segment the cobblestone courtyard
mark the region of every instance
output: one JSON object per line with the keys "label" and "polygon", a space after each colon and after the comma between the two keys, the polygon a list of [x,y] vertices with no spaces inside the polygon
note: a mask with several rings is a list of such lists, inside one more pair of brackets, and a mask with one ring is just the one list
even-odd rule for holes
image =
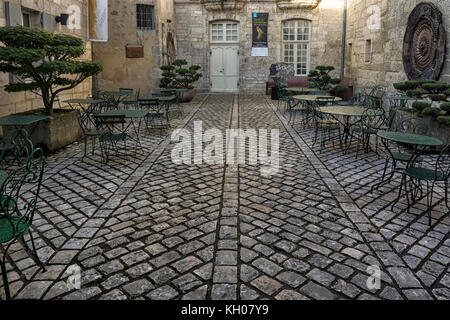
{"label": "cobblestone courtyard", "polygon": [[[280,129],[280,171],[270,178],[262,177],[258,166],[177,165],[172,162],[170,132],[143,136],[143,149],[135,156],[112,158],[108,165],[103,165],[96,155],[81,161],[83,144],[75,144],[60,153],[49,157],[33,229],[40,257],[47,266],[47,272],[41,271],[18,242],[9,251],[8,275],[14,299],[311,299],[450,299],[450,218],[442,201],[433,209],[433,226],[429,228],[424,199],[406,214],[406,201],[402,199],[393,212],[390,207],[397,195],[399,178],[372,194],[369,189],[380,178],[385,160],[373,153],[363,154],[355,160],[355,149],[345,156],[340,148],[328,144],[321,154],[318,145],[313,145],[313,130],[290,127],[271,101],[260,95],[200,95],[187,106],[184,119],[172,120],[172,129],[185,127],[191,131],[195,120],[203,120],[203,129],[216,128],[224,131],[228,128]],[[70,290],[67,285],[68,269],[72,265],[81,266],[82,282],[80,290]],[[381,269],[381,288],[370,290],[367,285],[369,267],[375,265]],[[3,300],[3,286],[0,293]]]}

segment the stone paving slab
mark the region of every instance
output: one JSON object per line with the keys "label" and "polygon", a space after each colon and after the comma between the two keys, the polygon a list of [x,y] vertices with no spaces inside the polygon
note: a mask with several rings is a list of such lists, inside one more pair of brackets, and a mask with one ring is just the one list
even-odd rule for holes
{"label": "stone paving slab", "polygon": [[[115,158],[107,166],[100,163],[98,154],[81,161],[82,144],[75,144],[49,158],[33,228],[39,255],[47,267],[47,272],[41,272],[19,242],[11,247],[7,267],[12,294],[15,299],[202,299],[233,300],[277,299],[282,300],[331,299],[450,299],[450,219],[442,201],[433,209],[433,227],[428,226],[422,199],[408,214],[403,199],[392,212],[391,205],[396,196],[398,179],[372,194],[369,189],[380,177],[385,160],[373,153],[360,154],[356,160],[356,143],[346,156],[338,146],[328,143],[322,153],[313,142],[314,130],[291,126],[273,103],[264,96],[248,95],[199,95],[194,102],[187,104],[184,118],[172,118],[170,131],[150,135],[143,132],[143,149],[134,156]],[[261,165],[240,164],[214,165],[178,165],[172,162],[171,153],[175,143],[169,137],[175,128],[186,128],[192,132],[197,120],[202,120],[203,130],[216,128],[223,132],[228,129],[278,129],[280,133],[280,170],[270,177],[261,176]],[[68,268],[74,265],[81,267],[81,290],[68,288]],[[379,268],[381,279],[378,289],[367,286],[373,267]],[[1,286],[0,297],[5,297]]]}

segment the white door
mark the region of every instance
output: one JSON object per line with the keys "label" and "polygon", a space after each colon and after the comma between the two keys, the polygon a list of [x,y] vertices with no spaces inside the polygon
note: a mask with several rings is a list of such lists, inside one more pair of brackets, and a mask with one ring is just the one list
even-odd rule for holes
{"label": "white door", "polygon": [[239,72],[239,45],[211,45],[211,92],[238,92]]}

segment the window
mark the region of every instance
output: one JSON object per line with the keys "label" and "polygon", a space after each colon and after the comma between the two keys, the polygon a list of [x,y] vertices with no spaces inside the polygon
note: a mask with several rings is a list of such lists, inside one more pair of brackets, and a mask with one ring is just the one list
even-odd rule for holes
{"label": "window", "polygon": [[154,13],[155,15],[154,7],[153,5],[137,4],[136,4],[137,26],[138,29],[148,30],[152,30],[155,29],[155,18]]}
{"label": "window", "polygon": [[352,62],[353,58],[353,47],[352,43],[349,43],[348,46],[349,62]]}
{"label": "window", "polygon": [[366,40],[365,51],[365,61],[366,63],[371,62],[372,58],[372,40]]}
{"label": "window", "polygon": [[23,20],[23,25],[24,27],[28,27],[28,29],[31,25],[30,18],[30,14],[28,13],[23,12],[22,14]]}
{"label": "window", "polygon": [[217,23],[212,23],[211,26],[211,42],[237,42],[239,41],[238,30],[238,24],[233,22],[219,22]]}
{"label": "window", "polygon": [[308,75],[310,70],[310,51],[311,29],[311,22],[306,20],[291,20],[283,23],[283,56],[284,62],[294,64],[296,72],[296,75]]}

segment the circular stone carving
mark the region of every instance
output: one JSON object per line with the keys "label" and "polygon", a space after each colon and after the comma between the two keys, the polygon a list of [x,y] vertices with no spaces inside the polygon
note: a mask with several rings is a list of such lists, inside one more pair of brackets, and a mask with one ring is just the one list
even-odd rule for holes
{"label": "circular stone carving", "polygon": [[404,39],[403,56],[403,62],[406,74],[410,80],[437,80],[442,70],[445,59],[446,38],[445,29],[442,20],[442,15],[438,8],[433,3],[421,3],[412,12],[408,20],[408,24]]}

